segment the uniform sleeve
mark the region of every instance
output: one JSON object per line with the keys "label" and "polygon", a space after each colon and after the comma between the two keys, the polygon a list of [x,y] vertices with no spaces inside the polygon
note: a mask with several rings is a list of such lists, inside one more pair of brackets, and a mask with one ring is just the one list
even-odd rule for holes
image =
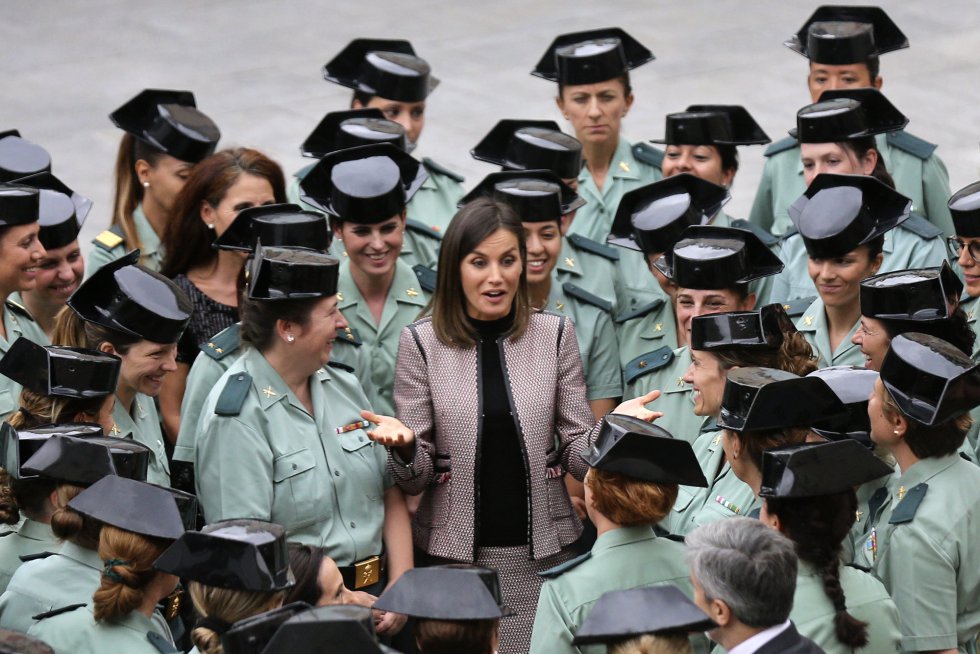
{"label": "uniform sleeve", "polygon": [[585,450],[594,439],[598,431],[598,423],[593,427],[593,417],[586,397],[584,376],[574,327],[571,320],[564,319],[564,326],[558,342],[558,382],[555,389],[555,428],[563,466],[578,480],[583,480],[588,467],[578,454]]}
{"label": "uniform sleeve", "polygon": [[96,271],[106,264],[111,262],[122,256],[125,252],[125,248],[115,248],[110,252],[92,242],[89,248],[88,256],[85,263],[85,278],[88,279]]}
{"label": "uniform sleeve", "polygon": [[942,160],[933,153],[928,159],[923,162],[922,176],[923,206],[922,211],[931,223],[943,230],[945,236],[953,236],[955,231],[948,205],[948,201],[951,194],[948,172]]}
{"label": "uniform sleeve", "polygon": [[202,356],[192,365],[186,381],[185,391],[181,405],[181,424],[174,452],[174,459],[182,461],[193,461],[197,437],[201,425],[199,425],[201,412],[210,392],[217,384],[223,373],[220,366],[207,356]]}
{"label": "uniform sleeve", "polygon": [[412,462],[404,462],[394,449],[390,451],[389,469],[396,483],[408,494],[419,495],[431,482],[433,478],[434,435],[434,414],[431,391],[429,384],[427,362],[411,326],[403,328],[401,333],[395,371],[395,401],[397,418],[414,431],[416,442],[415,452]]}
{"label": "uniform sleeve", "polygon": [[774,213],[772,193],[772,174],[773,158],[767,157],[765,163],[760,181],[749,216],[749,221],[768,231],[772,229],[774,218]]}
{"label": "uniform sleeve", "polygon": [[588,371],[586,379],[587,389],[587,400],[592,400],[622,397],[623,390],[619,359],[618,343],[610,316],[604,312],[598,312],[592,335],[592,342],[586,367]]}
{"label": "uniform sleeve", "polygon": [[555,590],[556,585],[551,582],[545,582],[541,589],[531,637],[530,654],[578,654],[579,650],[571,644],[574,637],[571,628],[571,617],[559,599]]}

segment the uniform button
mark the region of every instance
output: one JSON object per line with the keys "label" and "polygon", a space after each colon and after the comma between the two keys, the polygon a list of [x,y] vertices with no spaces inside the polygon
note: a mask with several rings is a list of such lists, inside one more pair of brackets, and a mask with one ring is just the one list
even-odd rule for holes
{"label": "uniform button", "polygon": [[295,470],[298,468],[298,465],[294,463],[292,465],[292,469]]}
{"label": "uniform button", "polygon": [[335,472],[335,476],[340,477],[341,475],[340,471],[338,470],[336,471]]}
{"label": "uniform button", "polygon": [[356,526],[356,523],[353,521],[350,522],[350,527],[353,528],[357,527]]}
{"label": "uniform button", "polygon": [[244,377],[243,375],[239,375],[237,378],[237,381],[241,381],[245,378]]}
{"label": "uniform button", "polygon": [[363,436],[359,436],[358,439],[359,442],[364,442],[365,438]]}

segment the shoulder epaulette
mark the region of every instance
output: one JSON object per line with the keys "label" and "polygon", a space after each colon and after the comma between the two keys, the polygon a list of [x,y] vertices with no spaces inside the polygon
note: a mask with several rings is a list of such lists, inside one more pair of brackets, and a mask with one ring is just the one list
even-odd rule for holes
{"label": "shoulder epaulette", "polygon": [[794,227],[789,227],[785,233],[784,232],[782,236],[778,237],[780,241],[784,241],[798,234],[798,230]]}
{"label": "shoulder epaulette", "polygon": [[797,146],[799,142],[794,138],[788,136],[769,145],[769,147],[764,151],[764,156],[769,157],[774,155],[791,149]]}
{"label": "shoulder epaulette", "polygon": [[348,326],[342,332],[338,333],[336,342],[343,342],[359,348],[362,345],[362,341],[356,331]]}
{"label": "shoulder epaulette", "polygon": [[912,521],[928,489],[928,484],[921,483],[908,490],[893,511],[888,524],[902,524]]}
{"label": "shoulder epaulette", "polygon": [[919,236],[924,239],[932,239],[943,234],[943,231],[924,217],[916,213],[912,213],[909,218],[898,226]]}
{"label": "shoulder epaulette", "polygon": [[214,410],[214,414],[225,416],[235,416],[239,415],[248,393],[252,380],[251,376],[245,372],[239,372],[228,379],[218,398]]}
{"label": "shoulder epaulette", "polygon": [[421,234],[433,239],[441,241],[443,237],[439,231],[432,227],[416,219],[408,218],[406,221],[406,225],[407,229]]}
{"label": "shoulder epaulette", "polygon": [[754,519],[760,519],[761,512],[761,508],[755,508],[748,513],[746,517]]}
{"label": "shoulder epaulette", "polygon": [[568,240],[579,249],[613,261],[618,261],[620,258],[620,253],[613,247],[598,242],[588,238],[580,234],[572,234],[567,236]]}
{"label": "shoulder epaulette", "polygon": [[0,533],[0,538],[5,537],[18,532],[14,530],[9,530],[2,533]]}
{"label": "shoulder epaulette", "polygon": [[787,315],[791,318],[797,318],[801,316],[812,303],[816,300],[816,296],[810,296],[812,297],[799,298],[787,301],[781,304]]}
{"label": "shoulder epaulette", "polygon": [[73,611],[79,608],[85,607],[86,603],[78,603],[69,605],[38,614],[32,616],[32,620],[38,621]]}
{"label": "shoulder epaulette", "polygon": [[633,145],[631,150],[634,157],[641,161],[659,169],[662,168],[662,164],[664,156],[664,151],[646,143],[641,142]]}
{"label": "shoulder epaulette", "polygon": [[589,292],[570,282],[566,282],[561,286],[566,294],[580,301],[597,307],[607,313],[612,309],[612,302]]}
{"label": "shoulder epaulette", "polygon": [[465,181],[465,177],[444,167],[428,157],[423,157],[422,162],[425,167],[430,173],[434,172],[450,178],[458,183],[462,183]]}
{"label": "shoulder epaulette", "polygon": [[766,246],[771,248],[779,242],[779,238],[769,232],[756,224],[744,219],[736,219],[731,221],[731,226],[737,228],[750,231],[756,235]]}
{"label": "shoulder epaulette", "polygon": [[338,369],[350,373],[355,373],[355,367],[340,362],[334,361],[329,361],[327,365],[330,367]]}
{"label": "shoulder epaulette", "polygon": [[683,544],[685,544],[685,536],[678,534],[667,534],[663,536],[663,537],[669,540]]}
{"label": "shoulder epaulette", "polygon": [[928,159],[934,152],[938,146],[913,135],[903,130],[888,132],[886,135],[886,141],[889,145],[923,160]]}
{"label": "shoulder epaulette", "polygon": [[220,360],[232,353],[237,351],[240,347],[240,323],[237,323],[214,335],[208,342],[200,344],[199,349],[210,357],[216,360]]}
{"label": "shoulder epaulette", "polygon": [[651,312],[659,309],[665,304],[665,300],[662,298],[658,298],[653,301],[640,307],[623,312],[618,315],[614,318],[614,322],[621,323],[643,316]]}
{"label": "shoulder epaulette", "polygon": [[120,245],[124,243],[124,233],[120,225],[113,225],[102,232],[93,239],[93,244],[106,251],[111,251]]}
{"label": "shoulder epaulette", "polygon": [[547,570],[538,573],[538,576],[547,579],[555,578],[585,562],[591,558],[591,552],[587,552],[581,555]]}
{"label": "shoulder epaulette", "polygon": [[297,171],[292,175],[299,180],[303,180],[309,173],[317,164],[317,162],[313,162],[303,167]]}
{"label": "shoulder epaulette", "polygon": [[153,647],[163,654],[179,654],[180,650],[176,649],[167,639],[158,633],[153,631],[146,632],[147,639]]}
{"label": "shoulder epaulette", "polygon": [[436,286],[437,274],[435,270],[421,264],[417,264],[413,266],[413,270],[418,280],[419,284],[423,290],[430,294],[434,293]]}
{"label": "shoulder epaulette", "polygon": [[45,559],[56,554],[53,552],[44,551],[38,553],[22,555],[18,557],[24,563],[35,560],[40,560]]}
{"label": "shoulder epaulette", "polygon": [[631,360],[627,365],[624,371],[624,381],[628,384],[643,376],[668,365],[674,359],[674,351],[668,346],[664,346],[651,352],[639,356]]}
{"label": "shoulder epaulette", "polygon": [[8,298],[4,303],[5,306],[22,317],[28,319],[34,323],[35,319],[28,309],[20,303]]}
{"label": "shoulder epaulette", "polygon": [[866,573],[871,573],[873,570],[869,567],[862,566],[856,563],[852,562],[845,564],[846,566],[860,571]]}

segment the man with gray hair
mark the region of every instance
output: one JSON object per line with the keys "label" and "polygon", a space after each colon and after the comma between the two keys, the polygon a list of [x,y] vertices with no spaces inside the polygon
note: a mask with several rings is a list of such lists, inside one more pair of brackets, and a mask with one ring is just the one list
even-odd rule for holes
{"label": "man with gray hair", "polygon": [[731,654],[815,654],[825,652],[817,644],[799,634],[789,617],[792,606],[797,575],[797,558],[792,541],[776,531],[768,528],[758,520],[747,518],[730,518],[701,526],[686,536],[686,556],[694,588],[694,601],[719,626],[706,634]]}

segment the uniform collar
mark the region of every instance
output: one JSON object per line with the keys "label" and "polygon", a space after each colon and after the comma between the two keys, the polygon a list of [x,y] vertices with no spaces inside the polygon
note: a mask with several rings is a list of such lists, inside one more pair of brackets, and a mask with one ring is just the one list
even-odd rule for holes
{"label": "uniform collar", "polygon": [[652,527],[648,525],[630,526],[620,527],[607,532],[599,536],[596,540],[591,551],[594,556],[606,550],[640,541],[649,540],[654,540],[656,536]]}
{"label": "uniform collar", "polygon": [[960,307],[963,309],[969,323],[974,323],[980,316],[977,315],[980,308],[980,297],[971,297],[964,302],[961,302]]}
{"label": "uniform collar", "polygon": [[50,526],[51,525],[35,521],[27,517],[17,532],[21,536],[30,539],[40,541],[57,541]]}
{"label": "uniform collar", "polygon": [[112,415],[114,422],[114,429],[107,435],[120,438],[131,437],[136,430],[136,425],[147,417],[147,408],[148,404],[154,401],[141,393],[135,393],[131,412],[127,411],[123,405],[117,401],[114,406]]}
{"label": "uniform collar", "polygon": [[[825,345],[829,350],[829,328],[824,307],[822,300],[818,297],[803,314],[799,321],[798,331],[810,333],[819,350]],[[832,360],[843,355],[851,349],[859,346],[853,343],[851,339],[860,325],[860,318],[837,347],[837,351],[827,352],[828,358],[828,365],[834,365]]]}
{"label": "uniform collar", "polygon": [[569,315],[570,309],[568,306],[568,300],[564,293],[562,286],[553,276],[552,279],[550,292],[545,306],[541,309],[547,311]]}
{"label": "uniform collar", "polygon": [[71,541],[64,541],[58,554],[90,568],[101,571],[104,565],[97,552],[80,546]]}
{"label": "uniform collar", "polygon": [[732,227],[732,219],[723,209],[719,209],[708,223],[713,226],[720,227]]}
{"label": "uniform collar", "polygon": [[153,229],[145,215],[141,203],[133,210],[133,219],[137,234],[142,244],[141,253],[141,257],[145,258],[158,253],[161,249],[161,242],[160,238]]}
{"label": "uniform collar", "polygon": [[247,348],[243,356],[245,368],[252,377],[252,384],[256,390],[260,407],[264,411],[274,404],[286,398],[291,392],[276,370],[272,367],[257,348]]}
{"label": "uniform collar", "polygon": [[[389,298],[393,298],[396,302],[424,307],[428,301],[412,268],[400,258],[396,261],[394,278],[389,294]],[[341,267],[338,282],[338,308],[342,311],[358,304],[363,298],[354,281],[350,269],[350,261],[346,260]]]}
{"label": "uniform collar", "polygon": [[567,238],[562,236],[562,247],[557,264],[553,272],[553,284],[558,272],[566,273],[577,276],[584,275],[580,267],[580,261],[575,257],[575,252]]}
{"label": "uniform collar", "polygon": [[[614,178],[619,179],[636,180],[640,179],[638,172],[639,165],[633,156],[631,143],[620,137],[611,161],[608,176]],[[591,174],[587,166],[583,164],[579,177],[580,186],[586,185],[588,181],[592,179]],[[605,184],[603,188],[603,193],[605,193]]]}
{"label": "uniform collar", "polygon": [[888,487],[893,496],[904,495],[902,488],[907,490],[934,477],[954,465],[961,458],[957,452],[949,455],[921,459],[914,464],[903,474],[897,474],[891,477],[888,482]]}

